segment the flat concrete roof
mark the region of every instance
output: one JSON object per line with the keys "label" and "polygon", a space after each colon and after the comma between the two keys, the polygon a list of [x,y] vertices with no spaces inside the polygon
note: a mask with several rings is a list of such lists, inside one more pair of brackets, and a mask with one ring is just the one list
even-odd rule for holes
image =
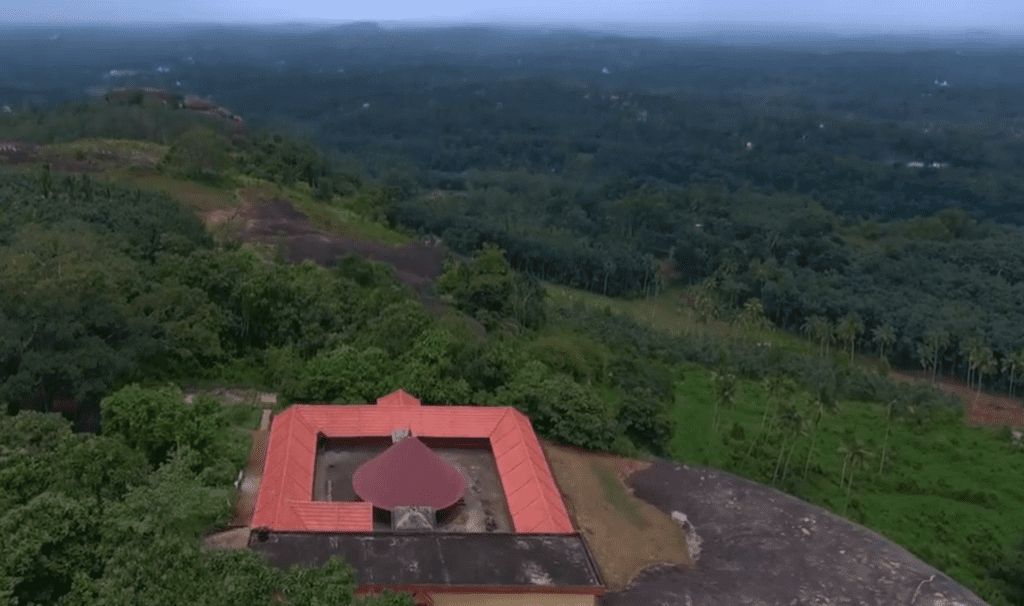
{"label": "flat concrete roof", "polygon": [[575,588],[589,588],[603,592],[603,581],[579,534],[539,535],[505,534],[380,534],[263,532],[253,531],[248,546],[266,557],[270,564],[279,568],[323,565],[331,555],[342,556],[355,570],[358,585],[410,585],[475,586]]}

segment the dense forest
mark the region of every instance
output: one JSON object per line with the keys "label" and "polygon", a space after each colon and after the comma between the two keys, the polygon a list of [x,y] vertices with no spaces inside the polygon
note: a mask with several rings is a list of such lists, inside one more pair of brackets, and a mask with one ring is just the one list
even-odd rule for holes
{"label": "dense forest", "polygon": [[[328,267],[301,265],[210,235],[198,217],[169,196],[42,169],[0,174],[0,402],[7,408],[0,430],[3,537],[17,531],[27,547],[0,560],[0,599],[29,603],[165,603],[176,578],[213,579],[229,563],[253,603],[277,594],[301,604],[304,591],[352,592],[340,565],[323,576],[271,572],[249,556],[201,555],[189,541],[226,522],[225,494],[246,453],[224,412],[203,399],[185,405],[177,385],[198,380],[258,386],[278,392],[282,401],[369,401],[400,386],[428,402],[516,406],[546,440],[627,455],[652,454],[717,466],[831,509],[882,532],[997,606],[1022,602],[1020,526],[1006,515],[1022,510],[1018,454],[1006,435],[964,434],[962,404],[929,386],[893,382],[885,373],[889,365],[963,377],[975,386],[1015,393],[1024,363],[1020,85],[1011,75],[1020,50],[1006,47],[925,48],[894,53],[865,47],[752,49],[563,32],[536,34],[465,30],[440,41],[435,31],[390,31],[364,24],[319,31],[266,32],[267,45],[237,44],[237,30],[193,33],[157,45],[129,37],[97,46],[98,31],[69,31],[55,41],[27,29],[0,42],[23,45],[20,63],[0,66],[2,140],[46,144],[89,138],[135,139],[169,146],[156,174],[231,191],[245,179],[307,189],[325,206],[346,210],[409,236],[438,236],[454,253],[431,294],[453,313],[434,315],[382,265],[349,256]],[[544,281],[623,300],[671,296],[678,307],[693,310],[700,330],[669,336],[606,307],[554,304]],[[122,103],[82,99],[82,90],[112,84],[111,68],[137,70],[128,83],[210,96],[244,118],[245,135],[222,120],[133,97]],[[103,419],[100,435],[77,435],[50,412],[70,398],[80,404],[79,429]],[[969,453],[956,455],[958,485],[917,473],[952,457],[945,435]],[[139,504],[171,494],[191,495],[162,525]],[[882,501],[893,494],[928,501],[903,516],[883,512]],[[853,474],[873,452],[880,456],[875,479],[854,484]],[[938,512],[954,507],[972,519],[959,533]],[[88,45],[75,64],[55,61],[76,45]],[[128,528],[145,540],[118,546]],[[98,469],[90,451],[116,458]],[[113,511],[124,527],[103,526]]]}
{"label": "dense forest", "polygon": [[[946,46],[892,40],[889,53],[870,41],[793,42],[769,48],[610,36],[578,31],[540,32],[459,28],[441,42],[431,30],[385,29],[366,23],[331,28],[260,32],[280,45],[233,44],[246,30],[195,30],[156,46],[137,36],[97,47],[97,32],[72,30],[53,41],[30,29],[10,38],[28,53],[4,81],[22,81],[22,90],[0,90],[0,95],[58,101],[80,97],[46,78],[29,78],[29,65],[48,62],[55,48],[83,47],[82,68],[74,71],[81,90],[111,58],[96,48],[130,50],[132,59],[116,67],[138,71],[128,82],[204,93],[231,107],[253,127],[269,127],[332,153],[303,158],[295,150],[284,155],[284,181],[305,180],[328,196],[353,190],[363,178],[388,186],[378,209],[392,225],[439,236],[454,250],[467,255],[489,241],[503,248],[513,267],[536,277],[620,297],[657,292],[671,275],[684,284],[704,283],[727,308],[758,298],[775,325],[806,331],[815,316],[838,327],[843,318],[855,320],[854,349],[870,350],[884,343],[894,365],[912,369],[922,364],[1010,392],[1024,338],[1018,312],[1024,300],[1017,256],[1024,206],[1019,83],[1010,76],[1019,48],[974,40],[950,40]],[[73,103],[47,118],[30,104],[0,118],[11,139],[50,141],[73,137],[69,122],[85,120],[83,105]],[[123,135],[169,141],[176,113],[166,107]],[[334,164],[336,176],[327,183],[327,164]],[[255,161],[271,155],[269,142]]]}

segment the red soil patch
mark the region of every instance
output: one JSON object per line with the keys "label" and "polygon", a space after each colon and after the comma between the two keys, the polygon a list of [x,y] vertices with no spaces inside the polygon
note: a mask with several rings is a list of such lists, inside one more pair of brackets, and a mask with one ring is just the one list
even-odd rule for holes
{"label": "red soil patch", "polygon": [[[935,385],[943,391],[955,396],[963,402],[966,410],[965,421],[970,426],[1001,427],[1005,425],[1018,429],[1024,429],[1024,405],[1021,400],[1004,395],[993,394],[982,390],[979,394],[976,388],[971,388],[964,381],[946,376],[936,376]],[[891,376],[897,380],[907,382],[931,382],[931,376],[924,372],[904,372],[892,371]]]}

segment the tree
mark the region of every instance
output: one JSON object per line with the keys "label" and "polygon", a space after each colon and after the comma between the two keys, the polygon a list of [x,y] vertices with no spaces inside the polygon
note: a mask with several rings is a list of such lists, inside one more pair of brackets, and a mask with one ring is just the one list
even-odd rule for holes
{"label": "tree", "polygon": [[55,397],[74,397],[80,402],[97,401],[110,386],[134,372],[154,351],[153,324],[135,315],[128,302],[130,294],[140,286],[138,268],[134,262],[115,248],[113,242],[102,237],[83,222],[72,222],[45,229],[35,224],[26,225],[15,234],[11,246],[0,248],[0,352],[0,399],[23,405],[33,393],[41,393],[43,410],[48,411]]}
{"label": "tree", "polygon": [[751,330],[760,331],[767,327],[767,321],[765,317],[763,304],[760,299],[754,298],[747,301],[744,305],[740,320],[741,325],[744,330]]}
{"label": "tree", "polygon": [[384,350],[374,347],[360,350],[348,345],[343,345],[337,348],[323,351],[303,366],[292,392],[285,399],[312,402],[323,402],[340,401],[346,403],[370,402],[394,388],[393,364]]}
{"label": "tree", "polygon": [[489,329],[497,327],[503,320],[510,318],[521,326],[528,328],[539,328],[547,318],[544,306],[545,290],[535,278],[520,274],[512,269],[505,257],[504,251],[493,245],[487,245],[469,261],[449,260],[447,268],[434,286],[439,294],[450,296],[456,307],[479,320]]}
{"label": "tree", "polygon": [[697,290],[695,301],[695,309],[698,321],[703,324],[707,323],[714,320],[718,317],[719,308],[718,303],[718,279],[715,277],[709,277]]}
{"label": "tree", "polygon": [[723,368],[712,372],[712,379],[715,396],[715,403],[709,440],[709,446],[716,436],[720,420],[721,409],[726,408],[731,408],[734,403],[737,383],[737,377],[731,369],[727,368]]}
{"label": "tree", "polygon": [[564,374],[554,373],[541,362],[531,361],[526,364],[507,385],[498,389],[494,404],[501,406],[512,406],[528,416],[539,434],[557,443],[573,445],[588,449],[607,450],[611,448],[619,432],[619,426],[607,406],[593,390],[575,382]]}
{"label": "tree", "polygon": [[983,378],[995,372],[998,367],[998,362],[991,348],[989,347],[983,347],[980,351],[977,360],[976,367],[979,375],[978,382],[978,390],[975,398],[980,397]]}
{"label": "tree", "polygon": [[[766,394],[764,411],[758,434],[752,442],[743,460],[745,462],[762,438],[769,433],[774,422],[774,410],[781,400],[795,391],[797,385],[790,378],[770,373],[763,378],[761,384],[761,391]],[[765,423],[771,409],[773,413],[773,418],[767,422],[769,427],[765,428]]]}
{"label": "tree", "polygon": [[880,478],[882,474],[884,466],[887,446],[888,439],[890,432],[893,413],[893,407],[895,403],[895,400],[890,400],[887,406],[886,425],[886,433],[883,442],[883,446],[880,457],[880,462],[878,472],[878,477]]}
{"label": "tree", "polygon": [[1014,390],[1015,378],[1015,372],[1017,368],[1024,368],[1024,349],[1020,349],[1004,358],[1003,367],[1004,373],[1008,368],[1010,371],[1010,376],[1009,380],[1010,384],[1010,392],[1011,398],[1015,396]]}
{"label": "tree", "polygon": [[[779,454],[771,483],[774,484],[779,472],[787,446],[791,445],[789,455],[791,457],[796,444],[796,437],[803,428],[804,424],[803,417],[792,404],[783,404],[781,408],[781,413],[780,418],[782,422],[782,437]],[[788,466],[789,457],[786,457],[786,470]]]}
{"label": "tree", "polygon": [[809,467],[814,451],[816,439],[821,420],[823,417],[827,403],[826,398],[822,397],[822,394],[818,394],[810,401],[815,409],[815,417],[810,427],[811,441],[802,477],[806,479],[809,469]]}
{"label": "tree", "polygon": [[675,432],[675,422],[668,413],[665,403],[648,389],[638,388],[629,392],[620,405],[617,419],[625,432],[636,444],[648,447],[655,455],[664,456],[667,452],[668,444]]}
{"label": "tree", "polygon": [[854,346],[857,337],[863,330],[863,322],[859,314],[855,312],[851,312],[842,318],[837,327],[836,332],[838,336],[849,344],[851,364],[853,362],[854,350]]}
{"label": "tree", "polygon": [[231,145],[226,139],[209,128],[202,126],[196,126],[176,138],[161,164],[172,170],[190,178],[219,177],[221,173],[229,168],[231,163]]}
{"label": "tree", "polygon": [[142,450],[153,465],[161,464],[171,451],[182,446],[188,446],[197,450],[205,463],[212,454],[209,450],[217,432],[226,423],[220,414],[220,405],[209,397],[198,397],[191,403],[187,403],[181,389],[173,384],[155,388],[145,388],[137,384],[130,384],[101,401],[104,435],[119,435],[129,446]]}
{"label": "tree", "polygon": [[[847,485],[847,494],[846,501],[844,505],[844,516],[849,504],[855,470],[860,465],[869,457],[874,456],[872,452],[866,449],[866,445],[859,439],[855,439],[854,441],[846,446],[847,450],[847,460],[850,465],[850,476]],[[844,463],[844,476],[846,467]]]}
{"label": "tree", "polygon": [[984,346],[984,341],[981,335],[976,334],[971,337],[961,344],[961,354],[968,360],[968,386],[972,386],[972,380],[974,372],[981,361],[982,353]]}
{"label": "tree", "polygon": [[439,404],[457,404],[468,401],[471,391],[468,383],[462,375],[463,370],[456,362],[458,351],[463,345],[452,332],[443,328],[433,327],[423,332],[417,340],[399,360],[396,383],[425,402]]}
{"label": "tree", "polygon": [[895,332],[892,326],[889,323],[877,326],[872,330],[872,339],[880,348],[880,355],[884,360],[886,348],[895,342]]}
{"label": "tree", "polygon": [[918,360],[926,373],[933,360],[934,355],[936,350],[933,345],[926,341],[921,343],[918,343],[916,348]]}
{"label": "tree", "polygon": [[810,334],[815,342],[819,344],[821,351],[821,355],[825,358],[828,354],[828,346],[833,340],[835,333],[831,324],[826,318],[817,315],[808,319],[803,326],[805,334]]}
{"label": "tree", "polygon": [[95,531],[100,513],[96,503],[90,499],[75,499],[61,493],[47,491],[37,496],[27,503],[4,512],[0,519],[0,534],[6,538],[6,547],[0,555],[0,597],[13,604],[54,603],[69,590],[76,573],[97,574],[100,569],[93,555],[93,546],[97,539]]}
{"label": "tree", "polygon": [[940,354],[949,344],[950,334],[944,329],[931,330],[926,334],[925,341],[928,351],[931,355],[932,381],[934,384]]}

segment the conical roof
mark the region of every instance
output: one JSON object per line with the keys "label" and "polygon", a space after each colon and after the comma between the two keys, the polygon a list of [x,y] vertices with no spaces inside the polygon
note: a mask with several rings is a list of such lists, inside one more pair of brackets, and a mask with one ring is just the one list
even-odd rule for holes
{"label": "conical roof", "polygon": [[362,499],[381,509],[390,510],[399,506],[426,506],[438,510],[451,506],[464,496],[466,486],[465,479],[457,468],[434,453],[416,437],[407,437],[394,444],[381,454],[366,462],[355,471],[352,481],[354,491]]}

